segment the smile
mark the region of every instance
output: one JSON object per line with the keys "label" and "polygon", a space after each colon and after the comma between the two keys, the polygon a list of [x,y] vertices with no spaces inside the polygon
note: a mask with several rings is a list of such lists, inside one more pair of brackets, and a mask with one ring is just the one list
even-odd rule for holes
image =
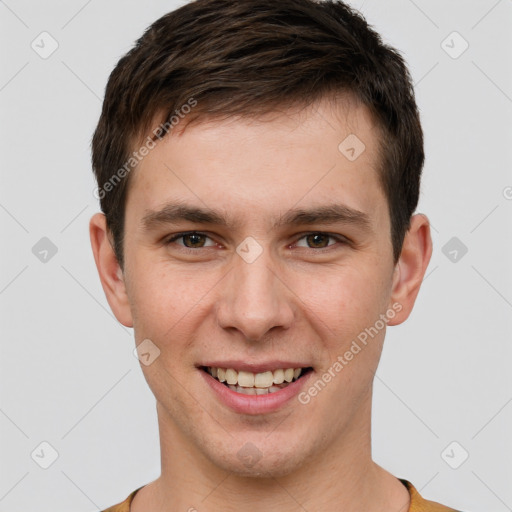
{"label": "smile", "polygon": [[237,371],[232,368],[209,367],[201,367],[201,369],[208,373],[219,382],[223,384],[231,390],[240,394],[249,395],[265,395],[274,393],[283,389],[299,379],[313,368],[284,368],[258,373],[254,373],[247,371]]}

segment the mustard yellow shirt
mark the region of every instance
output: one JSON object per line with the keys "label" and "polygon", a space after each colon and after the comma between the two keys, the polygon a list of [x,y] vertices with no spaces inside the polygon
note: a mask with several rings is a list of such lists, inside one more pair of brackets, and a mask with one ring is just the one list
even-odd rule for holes
{"label": "mustard yellow shirt", "polygon": [[[421,496],[411,483],[403,479],[399,479],[408,490],[410,494],[410,507],[408,512],[457,512],[456,510],[442,505],[441,504],[423,499]],[[101,512],[130,512],[130,505],[135,495],[142,487],[140,487],[131,493],[123,502],[108,508]]]}

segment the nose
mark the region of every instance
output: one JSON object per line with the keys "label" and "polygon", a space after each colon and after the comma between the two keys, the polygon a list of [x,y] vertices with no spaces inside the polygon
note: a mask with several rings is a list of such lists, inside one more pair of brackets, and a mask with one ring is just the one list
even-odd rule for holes
{"label": "nose", "polygon": [[272,262],[272,256],[266,247],[258,258],[250,264],[237,254],[234,257],[231,270],[223,281],[222,291],[218,301],[216,311],[219,325],[226,330],[236,330],[242,333],[247,340],[255,342],[260,341],[269,336],[269,332],[274,328],[273,334],[281,328],[287,330],[292,324],[294,314],[293,305],[293,293],[289,288],[280,274],[279,267]]}

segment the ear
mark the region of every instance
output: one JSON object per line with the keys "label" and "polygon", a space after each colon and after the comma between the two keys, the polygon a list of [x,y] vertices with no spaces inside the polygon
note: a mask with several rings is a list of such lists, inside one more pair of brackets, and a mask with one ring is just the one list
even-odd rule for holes
{"label": "ear", "polygon": [[[391,297],[389,306],[395,305],[394,310],[398,313],[388,321],[388,325],[397,325],[405,321],[409,316],[412,310],[432,254],[432,243],[428,218],[422,214],[416,214],[411,217],[410,226],[405,236],[401,254],[394,271]],[[397,304],[401,305],[401,310],[396,306]]]}
{"label": "ear", "polygon": [[118,321],[126,327],[133,327],[133,321],[122,270],[118,262],[109,237],[109,232],[106,225],[106,216],[102,213],[97,213],[91,219],[89,225],[90,238],[95,261],[103,289],[110,307]]}

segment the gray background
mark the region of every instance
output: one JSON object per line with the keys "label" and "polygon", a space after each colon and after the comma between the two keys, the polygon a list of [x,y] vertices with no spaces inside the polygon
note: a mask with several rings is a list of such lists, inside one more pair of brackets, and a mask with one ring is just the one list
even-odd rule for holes
{"label": "gray background", "polygon": [[[0,66],[1,152],[0,224],[2,240],[0,282],[1,342],[0,462],[0,512],[22,510],[91,512],[124,500],[132,490],[159,477],[159,443],[154,400],[133,353],[133,332],[115,321],[104,296],[95,267],[88,234],[88,220],[99,208],[90,163],[89,142],[100,112],[103,90],[112,67],[152,21],[181,4],[173,1],[58,1],[0,0]],[[414,79],[425,132],[427,157],[419,211],[428,214],[433,226],[434,253],[413,314],[405,324],[390,329],[375,384],[373,443],[375,460],[397,476],[409,479],[425,497],[468,511],[512,511],[512,378],[510,373],[512,318],[512,172],[512,68],[512,0],[450,1],[403,0],[383,1],[351,1],[390,43],[404,52]],[[43,30],[59,43],[56,52],[44,59],[31,46],[32,40],[47,52],[53,44]],[[59,456],[50,466],[52,449],[41,442],[49,443]]]}

